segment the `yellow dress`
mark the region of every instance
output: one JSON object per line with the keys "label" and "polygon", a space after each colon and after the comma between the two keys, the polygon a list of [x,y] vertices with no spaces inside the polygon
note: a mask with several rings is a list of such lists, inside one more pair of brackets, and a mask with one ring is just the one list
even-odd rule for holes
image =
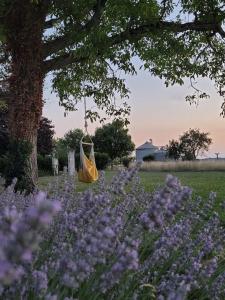
{"label": "yellow dress", "polygon": [[98,173],[95,162],[94,153],[94,147],[93,143],[84,143],[90,145],[91,145],[91,149],[90,153],[89,158],[85,155],[83,148],[83,143],[81,139],[80,146],[80,167],[78,173],[78,177],[79,181],[87,183],[90,183],[95,182],[98,178]]}

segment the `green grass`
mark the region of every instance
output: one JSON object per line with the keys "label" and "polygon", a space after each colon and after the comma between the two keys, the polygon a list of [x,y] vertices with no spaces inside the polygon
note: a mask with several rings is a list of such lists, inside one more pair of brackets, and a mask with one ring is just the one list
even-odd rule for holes
{"label": "green grass", "polygon": [[[225,210],[221,208],[221,204],[225,199],[225,171],[207,171],[191,172],[170,172],[172,174],[180,179],[183,185],[190,186],[193,190],[194,196],[198,195],[206,199],[211,191],[217,192],[217,198],[215,206],[215,210],[219,213],[223,220],[225,221]],[[159,186],[165,181],[166,176],[169,172],[143,172],[142,170],[139,174],[143,185],[146,191],[151,192]],[[46,177],[39,177],[39,187],[42,189],[46,189],[48,183],[54,179],[53,175]],[[87,184],[79,182],[76,177],[75,181],[78,191],[83,191],[88,188],[96,186],[93,184]],[[116,173],[115,171],[105,171],[106,180],[109,182]]]}
{"label": "green grass", "polygon": [[[207,197],[211,190],[217,192],[218,198],[222,200],[223,198],[225,201],[225,172],[205,171],[201,172],[170,172],[172,174],[180,179],[183,185],[189,186],[193,188],[194,193],[203,197]],[[151,192],[165,181],[166,176],[169,172],[140,172],[141,181],[146,191]],[[39,177],[39,186],[41,189],[45,189],[49,182],[55,178],[52,176],[45,177]],[[86,189],[95,185],[96,184],[87,184],[79,182],[75,179],[77,186],[78,191],[82,191]],[[107,181],[110,181],[111,179],[116,173],[115,171],[106,171],[105,173]]]}
{"label": "green grass", "polygon": [[[225,199],[225,172],[207,171],[200,172],[171,172],[171,174],[179,178],[182,184],[191,187],[193,190],[193,196],[200,196],[206,200],[211,191],[217,192],[217,196],[215,210],[219,213],[221,217],[225,220],[225,210],[221,208],[221,204]],[[150,192],[154,190],[158,186],[164,182],[168,172],[141,172],[141,177],[142,183],[145,188],[145,190]]]}

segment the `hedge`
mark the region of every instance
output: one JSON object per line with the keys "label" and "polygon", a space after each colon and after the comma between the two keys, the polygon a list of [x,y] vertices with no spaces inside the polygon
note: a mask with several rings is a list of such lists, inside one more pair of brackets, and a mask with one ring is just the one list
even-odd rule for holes
{"label": "hedge", "polygon": [[143,161],[154,161],[155,159],[154,155],[150,154],[148,155],[144,157],[143,156]]}

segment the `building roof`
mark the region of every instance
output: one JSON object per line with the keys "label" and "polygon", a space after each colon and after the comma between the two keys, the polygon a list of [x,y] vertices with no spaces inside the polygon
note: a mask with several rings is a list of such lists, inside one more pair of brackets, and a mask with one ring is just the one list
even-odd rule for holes
{"label": "building roof", "polygon": [[152,142],[146,141],[144,144],[136,148],[136,150],[152,149],[154,149],[154,150],[158,149],[158,147],[153,145]]}

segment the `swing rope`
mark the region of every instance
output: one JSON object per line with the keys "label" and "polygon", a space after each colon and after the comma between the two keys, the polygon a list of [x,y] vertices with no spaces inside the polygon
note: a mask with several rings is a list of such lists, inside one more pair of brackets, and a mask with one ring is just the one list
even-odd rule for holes
{"label": "swing rope", "polygon": [[92,140],[88,132],[88,128],[87,115],[87,111],[86,98],[84,98],[84,113],[85,111],[84,121],[85,135],[88,136],[91,142],[92,143],[83,142],[83,141],[84,135],[81,140],[82,144],[90,145],[94,145],[93,144]]}
{"label": "swing rope", "polygon": [[[83,182],[90,183],[96,181],[98,178],[98,173],[95,162],[94,151],[94,144],[88,132],[87,113],[86,102],[86,98],[84,98],[85,121],[84,128],[85,126],[85,134],[81,139],[80,142],[80,168],[78,174],[78,179]],[[83,145],[86,145],[91,146],[89,157],[88,158],[84,152]],[[90,143],[84,142],[83,140],[85,136],[86,135],[90,139]]]}
{"label": "swing rope", "polygon": [[86,102],[86,98],[84,98],[84,104],[85,118],[84,116],[85,122],[84,126],[85,128],[85,132],[88,136],[88,129],[87,131],[88,126],[87,119],[87,111]]}

